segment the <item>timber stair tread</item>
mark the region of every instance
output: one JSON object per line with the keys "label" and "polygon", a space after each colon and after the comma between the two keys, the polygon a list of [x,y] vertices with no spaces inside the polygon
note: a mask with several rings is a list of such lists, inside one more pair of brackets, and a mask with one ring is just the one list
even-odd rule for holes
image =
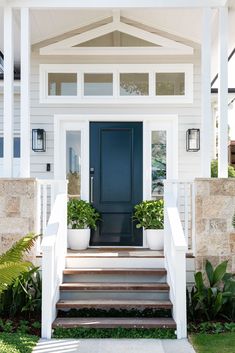
{"label": "timber stair tread", "polygon": [[141,300],[119,299],[120,300],[112,299],[95,299],[85,300],[59,300],[56,305],[57,309],[82,308],[94,308],[101,309],[106,308],[104,309],[119,308],[147,308],[164,309],[168,309],[172,308],[172,304],[170,300]]}
{"label": "timber stair tread", "polygon": [[89,274],[134,274],[153,275],[166,275],[166,272],[167,273],[165,268],[79,268],[81,269],[73,268],[66,268],[63,273],[66,275],[70,275]]}
{"label": "timber stair tread", "polygon": [[136,283],[114,282],[110,283],[90,282],[83,283],[81,282],[77,283],[71,282],[73,283],[67,282],[69,283],[62,283],[60,286],[60,290],[65,291],[110,291],[136,291],[141,290],[148,291],[168,291],[170,286],[166,283],[142,283],[140,282]]}
{"label": "timber stair tread", "polygon": [[80,327],[87,328],[116,328],[120,327],[127,328],[176,328],[176,322],[171,318],[142,318],[144,317],[138,318],[97,318],[93,317],[89,318],[82,318],[57,318],[53,323],[52,327],[55,328],[59,327],[68,328]]}

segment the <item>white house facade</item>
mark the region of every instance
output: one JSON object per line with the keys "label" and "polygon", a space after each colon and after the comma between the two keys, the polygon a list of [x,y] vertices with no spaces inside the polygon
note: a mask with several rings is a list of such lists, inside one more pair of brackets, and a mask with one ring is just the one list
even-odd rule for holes
{"label": "white house facade", "polygon": [[[42,255],[43,302],[42,309],[42,336],[49,338],[58,309],[91,307],[106,308],[109,300],[116,300],[116,308],[141,307],[172,309],[172,321],[155,321],[152,327],[176,327],[177,338],[186,338],[186,272],[194,271],[194,257],[197,253],[197,233],[199,218],[197,197],[201,197],[200,190],[210,190],[204,184],[195,188],[195,178],[201,178],[210,184],[210,165],[213,154],[213,126],[211,100],[211,77],[215,69],[218,74],[218,177],[228,178],[227,130],[228,122],[228,53],[232,44],[228,39],[229,12],[234,10],[226,0],[134,0],[85,1],[65,0],[0,0],[1,30],[0,42],[2,77],[0,84],[0,177],[4,180],[35,180],[35,231],[43,234],[39,251]],[[124,277],[125,270],[136,279],[147,271],[150,278],[154,273],[160,282],[165,282],[164,292],[169,294],[143,296],[135,293],[131,296],[120,295],[119,301],[105,292],[99,296],[88,294],[88,299],[70,292],[64,295],[63,276],[74,276],[72,283],[80,283],[81,270],[92,278],[102,268],[110,281],[113,271],[119,272],[119,283]],[[67,197],[77,197],[92,203],[102,215],[102,225],[91,236],[89,252],[67,254]],[[164,251],[148,253],[145,232],[134,229],[132,219],[134,206],[143,200],[163,198],[165,202],[165,226]],[[217,46],[216,56],[217,68],[211,58]]]}

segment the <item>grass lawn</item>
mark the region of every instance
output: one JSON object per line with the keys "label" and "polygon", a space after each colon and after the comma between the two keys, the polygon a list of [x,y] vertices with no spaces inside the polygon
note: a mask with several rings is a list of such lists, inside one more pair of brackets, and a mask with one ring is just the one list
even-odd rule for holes
{"label": "grass lawn", "polygon": [[23,334],[15,333],[14,334],[10,333],[0,333],[0,353],[31,353],[39,338],[36,336]]}
{"label": "grass lawn", "polygon": [[221,333],[219,334],[194,334],[190,336],[190,339],[197,353],[235,353],[235,333]]}

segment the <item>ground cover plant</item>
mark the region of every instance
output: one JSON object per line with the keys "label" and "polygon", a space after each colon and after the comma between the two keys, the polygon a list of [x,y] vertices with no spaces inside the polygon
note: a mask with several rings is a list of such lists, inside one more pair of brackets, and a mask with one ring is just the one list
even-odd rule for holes
{"label": "ground cover plant", "polygon": [[99,339],[104,338],[112,338],[114,339],[123,338],[138,339],[136,338],[155,339],[172,339],[176,338],[175,329],[152,329],[122,328],[106,329],[84,328],[70,328],[66,329],[62,328],[55,328],[53,335],[54,338],[95,338]]}
{"label": "ground cover plant", "polygon": [[234,353],[235,351],[235,333],[224,333],[222,334],[194,334],[190,336],[190,340],[194,347],[197,353]]}
{"label": "ground cover plant", "polygon": [[38,340],[38,336],[29,335],[18,333],[13,334],[9,333],[0,333],[0,352],[3,353],[31,353]]}

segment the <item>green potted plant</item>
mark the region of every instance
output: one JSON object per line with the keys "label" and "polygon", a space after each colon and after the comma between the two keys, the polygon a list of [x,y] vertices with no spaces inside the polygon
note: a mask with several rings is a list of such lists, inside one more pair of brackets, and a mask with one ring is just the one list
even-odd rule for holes
{"label": "green potted plant", "polygon": [[68,240],[68,247],[74,250],[82,250],[86,249],[89,245],[90,237],[90,229],[96,229],[96,224],[100,217],[99,213],[95,209],[91,204],[83,200],[79,200],[74,198],[69,200],[67,207]]}
{"label": "green potted plant", "polygon": [[161,198],[160,200],[156,200],[144,201],[139,204],[135,206],[134,219],[137,223],[136,227],[139,228],[143,227],[146,232],[147,243],[149,248],[152,250],[162,250],[164,246],[164,202]]}

